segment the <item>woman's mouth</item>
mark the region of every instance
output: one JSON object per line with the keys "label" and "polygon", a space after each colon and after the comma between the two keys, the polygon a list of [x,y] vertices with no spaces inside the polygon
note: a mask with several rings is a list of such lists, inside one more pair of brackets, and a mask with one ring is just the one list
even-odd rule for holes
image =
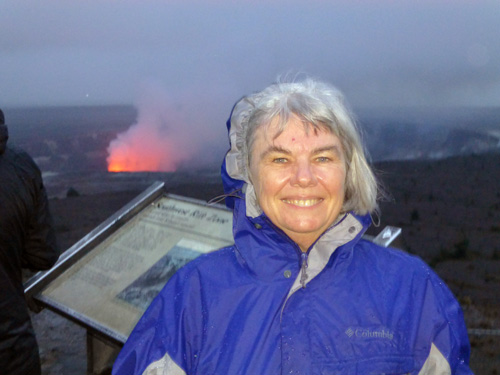
{"label": "woman's mouth", "polygon": [[301,207],[308,207],[313,206],[317,204],[323,200],[321,199],[282,199],[282,202],[296,206]]}

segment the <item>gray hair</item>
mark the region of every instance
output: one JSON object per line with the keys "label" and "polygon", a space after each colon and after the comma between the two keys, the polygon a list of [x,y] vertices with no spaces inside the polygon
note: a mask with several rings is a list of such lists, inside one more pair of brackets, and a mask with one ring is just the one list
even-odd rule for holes
{"label": "gray hair", "polygon": [[226,164],[231,177],[246,181],[250,188],[252,194],[254,194],[248,174],[252,148],[255,138],[256,130],[262,126],[270,124],[273,119],[278,119],[278,133],[273,137],[277,137],[285,129],[290,118],[294,116],[302,120],[307,132],[309,128],[326,130],[338,137],[342,145],[346,162],[346,179],[343,212],[353,211],[359,214],[371,213],[377,210],[377,197],[378,185],[373,172],[368,164],[360,137],[360,133],[340,91],[328,84],[309,78],[301,82],[278,82],[257,93],[245,97],[236,104],[232,112],[230,133],[231,143],[231,148],[226,158]]}

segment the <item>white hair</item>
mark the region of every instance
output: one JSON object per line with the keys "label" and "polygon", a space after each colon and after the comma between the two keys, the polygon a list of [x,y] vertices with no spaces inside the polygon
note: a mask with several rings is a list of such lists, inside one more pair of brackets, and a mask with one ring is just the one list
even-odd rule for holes
{"label": "white hair", "polygon": [[226,158],[226,163],[228,171],[233,178],[241,179],[251,185],[249,177],[249,166],[256,130],[262,126],[268,125],[274,120],[278,120],[278,132],[273,137],[277,137],[286,127],[290,118],[294,115],[302,121],[307,132],[309,128],[326,130],[338,137],[342,145],[346,162],[346,176],[343,212],[353,211],[359,214],[371,213],[377,210],[378,183],[367,161],[359,132],[352,115],[348,109],[341,92],[329,84],[309,78],[299,82],[279,82],[271,85],[259,92],[242,98],[235,106],[232,113],[230,134],[231,142],[231,148]]}

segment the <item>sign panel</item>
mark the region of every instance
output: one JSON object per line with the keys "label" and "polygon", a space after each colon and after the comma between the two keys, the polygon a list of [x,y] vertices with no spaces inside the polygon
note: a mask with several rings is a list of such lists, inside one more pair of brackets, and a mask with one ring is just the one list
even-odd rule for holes
{"label": "sign panel", "polygon": [[222,208],[210,206],[170,196],[162,196],[147,206],[84,256],[62,273],[42,290],[40,299],[49,305],[62,306],[74,316],[83,316],[121,337],[126,338],[151,302],[174,273],[182,266],[200,255],[232,244],[232,212]]}

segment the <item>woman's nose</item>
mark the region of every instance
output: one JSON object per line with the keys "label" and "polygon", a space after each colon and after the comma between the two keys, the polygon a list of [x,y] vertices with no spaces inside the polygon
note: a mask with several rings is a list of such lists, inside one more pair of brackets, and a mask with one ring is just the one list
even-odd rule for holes
{"label": "woman's nose", "polygon": [[303,187],[314,186],[317,182],[316,176],[315,176],[312,164],[309,162],[297,162],[293,171],[293,175],[291,179],[292,185]]}

